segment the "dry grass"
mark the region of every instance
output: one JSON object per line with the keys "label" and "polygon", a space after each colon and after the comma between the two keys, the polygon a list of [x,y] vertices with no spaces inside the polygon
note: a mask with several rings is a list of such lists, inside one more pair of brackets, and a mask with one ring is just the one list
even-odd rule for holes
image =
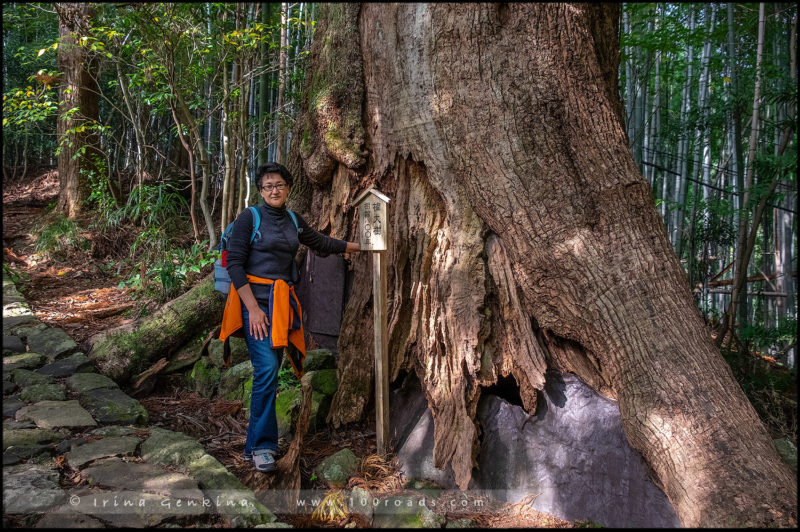
{"label": "dry grass", "polygon": [[337,522],[348,516],[349,512],[345,494],[343,490],[339,489],[335,489],[328,492],[317,507],[312,514],[312,518],[319,521],[328,522]]}
{"label": "dry grass", "polygon": [[378,454],[371,454],[361,459],[360,468],[358,474],[350,478],[347,485],[348,490],[354,487],[360,487],[374,494],[387,494],[394,493],[403,489],[404,482],[399,470],[396,456],[390,455],[382,456]]}

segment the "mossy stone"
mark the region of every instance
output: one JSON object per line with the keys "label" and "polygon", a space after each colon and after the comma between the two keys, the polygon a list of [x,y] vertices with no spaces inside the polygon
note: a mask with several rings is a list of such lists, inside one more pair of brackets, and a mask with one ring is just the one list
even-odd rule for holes
{"label": "mossy stone", "polygon": [[311,416],[308,429],[315,432],[323,429],[332,403],[332,396],[327,395],[314,391],[312,394],[312,401]]}
{"label": "mossy stone", "polygon": [[72,390],[78,393],[83,393],[93,389],[104,388],[118,388],[117,384],[106,376],[94,373],[77,373],[70,376],[66,382],[68,387]]}
{"label": "mossy stone", "polygon": [[202,342],[193,342],[188,345],[180,349],[177,354],[170,359],[167,365],[163,370],[164,375],[165,374],[175,373],[191,366],[201,357]]}
{"label": "mossy stone", "polygon": [[22,368],[13,370],[12,375],[13,382],[21,387],[25,387],[37,384],[48,384],[54,382],[54,377],[51,375],[46,375]]}
{"label": "mossy stone", "polygon": [[325,369],[336,369],[336,359],[329,349],[319,349],[317,350],[311,350],[307,351],[303,362],[304,371],[307,372],[315,371]]}
{"label": "mossy stone", "polygon": [[81,395],[81,399],[96,420],[102,423],[119,424],[146,424],[148,420],[148,412],[137,400],[127,395],[118,388],[97,388],[86,392]]}
{"label": "mossy stone", "polygon": [[61,401],[65,399],[65,390],[63,386],[53,383],[47,384],[34,384],[26,387],[20,392],[19,397],[24,401],[29,402],[50,400],[55,401]]}
{"label": "mossy stone", "polygon": [[204,398],[211,398],[214,394],[219,384],[220,378],[220,373],[219,369],[211,364],[209,357],[203,357],[196,362],[189,376],[189,380],[193,385],[195,391]]}
{"label": "mossy stone", "polygon": [[302,381],[308,381],[314,391],[318,392],[324,395],[330,396],[334,395],[337,389],[338,385],[337,377],[335,369],[324,369],[306,373],[303,377]]}
{"label": "mossy stone", "polygon": [[141,444],[141,457],[148,462],[177,467],[183,472],[192,463],[206,454],[202,445],[193,438],[180,432],[172,431],[152,426],[150,437]]}
{"label": "mossy stone", "polygon": [[774,440],[774,442],[782,459],[793,469],[797,470],[797,448],[788,439],[782,438]]}
{"label": "mossy stone", "polygon": [[13,446],[14,447],[29,446],[38,444],[55,442],[62,438],[56,430],[33,428],[31,429],[24,429],[4,430],[2,436],[3,450]]}
{"label": "mossy stone", "polygon": [[[250,360],[246,340],[242,338],[232,337],[229,339],[230,355],[230,368]],[[213,339],[209,344],[208,354],[212,365],[217,368],[224,369],[223,352],[223,342],[217,339]]]}
{"label": "mossy stone", "polygon": [[276,400],[276,409],[279,438],[287,435],[291,430],[293,422],[299,412],[302,399],[302,393],[299,386],[295,386],[284,390],[279,393]]}
{"label": "mossy stone", "polygon": [[50,327],[38,333],[29,335],[27,341],[29,348],[33,351],[57,358],[69,355],[80,349],[73,339],[62,329]]}
{"label": "mossy stone", "polygon": [[99,436],[110,437],[116,437],[127,436],[132,434],[136,432],[135,428],[116,425],[108,425],[91,431],[91,433]]}
{"label": "mossy stone", "polygon": [[227,399],[240,400],[244,400],[245,396],[249,395],[246,383],[250,383],[249,388],[252,389],[253,366],[249,360],[230,368],[222,373],[218,388],[218,395]]}
{"label": "mossy stone", "polygon": [[38,373],[52,375],[55,377],[66,377],[75,373],[90,372],[94,372],[94,365],[85,354],[79,352],[71,355],[65,358],[60,359],[40,368]]}
{"label": "mossy stone", "polygon": [[324,459],[315,469],[318,476],[323,479],[332,487],[342,487],[346,484],[348,479],[358,471],[360,464],[360,459],[349,449],[345,448],[334,454]]}
{"label": "mossy stone", "polygon": [[12,371],[16,369],[32,369],[41,367],[49,359],[45,355],[31,352],[22,354],[9,356],[3,358],[3,371]]}
{"label": "mossy stone", "polygon": [[404,496],[393,496],[381,500],[376,507],[373,523],[373,528],[440,528],[446,523],[446,518],[434,512],[425,505],[421,503],[422,499]]}

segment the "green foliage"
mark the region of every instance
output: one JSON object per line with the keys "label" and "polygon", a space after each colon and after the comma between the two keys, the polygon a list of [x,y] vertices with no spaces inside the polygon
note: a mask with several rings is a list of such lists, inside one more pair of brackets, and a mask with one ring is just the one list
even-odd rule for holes
{"label": "green foliage", "polygon": [[796,343],[797,337],[797,320],[789,317],[781,317],[778,327],[767,327],[760,325],[749,325],[743,328],[739,334],[740,339],[753,350],[757,353],[762,354],[766,354],[777,350],[778,346],[785,345],[790,345]]}
{"label": "green foliage", "polygon": [[[110,128],[92,120],[84,120],[78,124],[65,130],[64,134],[59,140],[58,146],[55,151],[54,155],[58,156],[65,147],[73,147],[76,140],[76,135],[80,134],[87,134],[93,132],[99,135]],[[72,159],[77,159],[85,155],[89,145],[85,143],[81,143],[72,155]],[[60,120],[73,119],[80,112],[79,108],[75,107],[65,112]],[[81,138],[86,138],[82,135]]]}
{"label": "green foliage", "polygon": [[33,229],[36,235],[35,250],[43,256],[59,260],[64,260],[77,249],[88,250],[91,244],[87,238],[81,235],[81,230],[75,221],[69,219],[61,213],[54,212]]}
{"label": "green foliage", "polygon": [[756,354],[752,354],[743,349],[735,350],[723,349],[721,353],[730,366],[735,377],[748,399],[772,433],[773,438],[783,437],[796,444],[797,440],[797,404],[796,400],[797,372],[796,368],[792,370],[777,366],[769,359]]}
{"label": "green foliage", "polygon": [[144,184],[140,187],[136,186],[129,196],[124,211],[125,216],[134,222],[149,226],[173,225],[187,207],[186,201],[175,191],[175,187],[169,183],[160,183],[156,185]]}
{"label": "green foliage", "polygon": [[574,524],[575,528],[604,528],[604,525],[596,522],[591,519],[587,519],[583,521],[576,521]]}
{"label": "green foliage", "polygon": [[[796,117],[797,84],[790,68],[792,60],[791,34],[798,7],[793,4],[765,4],[765,29],[761,61],[759,122],[752,124],[759,31],[759,4],[624,3],[620,42],[620,63],[618,84],[622,101],[626,106],[626,125],[634,158],[642,161],[641,171],[653,186],[653,200],[665,216],[668,235],[675,236],[676,252],[687,271],[688,280],[706,317],[718,321],[723,309],[708,307],[729,305],[730,284],[713,288],[714,296],[700,289],[729,265],[738,252],[738,220],[744,220],[743,234],[749,234],[754,223],[760,224],[747,276],[774,272],[776,252],[794,244],[775,240],[772,227],[778,211],[770,207],[786,208],[783,195],[797,186]],[[755,324],[737,323],[736,333],[755,350],[780,349],[774,331],[775,296],[756,295],[760,289],[774,293],[777,287],[752,282],[747,284],[748,296],[743,308],[755,314]],[[757,125],[756,155],[751,162],[748,152],[751,128]],[[792,133],[783,155],[776,155],[787,127]],[[766,201],[767,208],[761,219],[753,220],[755,206]],[[718,280],[730,280],[738,270],[729,267]],[[745,192],[739,183],[747,174],[752,180]],[[781,183],[773,197],[766,197],[777,179]],[[759,329],[765,319],[772,320],[773,329]],[[708,50],[707,65],[703,64],[704,50]],[[748,204],[739,202],[747,192]]]}
{"label": "green foliage", "polygon": [[52,48],[58,38],[58,24],[55,12],[50,4],[3,3],[3,153],[4,167],[19,164],[37,164],[44,158],[51,156],[55,147],[57,95],[53,82],[57,67],[55,54],[38,54],[41,48]]}
{"label": "green foliage", "polygon": [[58,104],[56,91],[51,89],[49,84],[39,89],[35,89],[33,85],[28,85],[23,88],[15,88],[3,94],[3,126],[4,132],[9,128],[19,128],[48,119],[56,114]]}
{"label": "green foliage", "polygon": [[189,250],[181,248],[169,250],[166,258],[156,263],[152,269],[148,270],[148,274],[153,276],[155,280],[159,281],[163,292],[163,299],[168,299],[180,293],[180,289],[188,285],[208,266],[213,264],[216,259],[216,253],[204,251],[208,241],[198,244],[193,244]]}
{"label": "green foliage", "polygon": [[[146,284],[150,291],[149,293],[161,301],[165,301],[177,296],[184,290],[189,288],[196,279],[216,261],[216,253],[206,251],[207,241],[192,245],[188,250],[184,248],[164,248],[169,243],[162,231],[146,230],[139,235],[132,248],[132,254],[139,250],[139,261],[134,269],[134,273],[120,283],[118,288],[130,288],[141,291]],[[142,269],[146,273],[142,279]]]}
{"label": "green foliage", "polygon": [[29,275],[23,270],[19,270],[6,263],[3,263],[3,270],[10,278],[20,292],[24,292],[31,280]]}
{"label": "green foliage", "polygon": [[298,380],[294,371],[290,363],[286,363],[279,371],[278,376],[278,392],[282,391],[289,388],[295,387],[300,385],[300,381]]}
{"label": "green foliage", "polygon": [[111,184],[107,175],[103,172],[98,172],[90,171],[88,177],[90,189],[90,194],[87,200],[87,204],[97,213],[92,226],[104,231],[107,227],[119,227],[125,218],[125,209],[119,207],[111,191]]}

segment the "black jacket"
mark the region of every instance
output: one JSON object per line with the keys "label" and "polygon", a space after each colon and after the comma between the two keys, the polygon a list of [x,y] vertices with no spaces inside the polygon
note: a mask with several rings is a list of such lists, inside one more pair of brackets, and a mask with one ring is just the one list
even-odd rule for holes
{"label": "black jacket", "polygon": [[[228,245],[227,262],[227,269],[234,287],[238,290],[247,282],[247,274],[270,279],[281,279],[294,284],[300,279],[294,258],[300,243],[322,253],[343,253],[346,249],[346,241],[332,238],[315,231],[295,212],[298,224],[302,232],[298,232],[285,207],[275,208],[264,203],[258,208],[261,216],[260,231],[261,235],[251,245],[249,242],[253,227],[253,216],[250,209],[246,209],[236,218]],[[253,283],[251,287],[254,295],[260,303],[267,303],[270,286]]]}

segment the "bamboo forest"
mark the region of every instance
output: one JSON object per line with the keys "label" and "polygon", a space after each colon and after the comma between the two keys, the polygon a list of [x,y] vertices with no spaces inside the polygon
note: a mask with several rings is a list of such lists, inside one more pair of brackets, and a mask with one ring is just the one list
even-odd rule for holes
{"label": "bamboo forest", "polygon": [[3,527],[557,527],[797,527],[797,5],[793,3],[475,3],[3,2]]}
{"label": "bamboo forest", "polygon": [[[728,4],[627,4],[623,13],[622,56],[619,87],[625,104],[627,130],[633,157],[653,189],[653,195],[675,250],[683,264],[700,310],[712,322],[718,321],[730,306],[732,294],[740,294],[736,304],[739,339],[745,339],[782,363],[794,368],[796,316],[796,154],[791,145],[796,126],[796,42],[794,8],[780,5]],[[747,262],[746,270],[733,264]]]}

